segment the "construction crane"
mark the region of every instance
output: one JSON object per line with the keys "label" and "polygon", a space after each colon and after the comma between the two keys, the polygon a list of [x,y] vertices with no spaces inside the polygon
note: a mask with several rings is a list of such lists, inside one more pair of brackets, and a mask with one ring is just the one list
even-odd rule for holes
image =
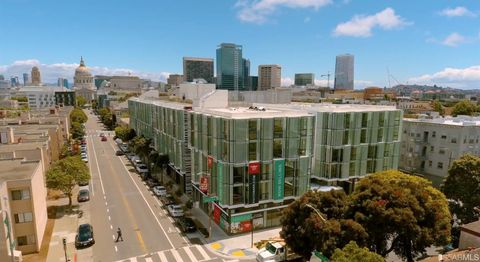
{"label": "construction crane", "polygon": [[327,87],[330,88],[329,83],[330,77],[331,75],[329,71],[327,72],[329,73],[321,75],[321,77],[327,77]]}

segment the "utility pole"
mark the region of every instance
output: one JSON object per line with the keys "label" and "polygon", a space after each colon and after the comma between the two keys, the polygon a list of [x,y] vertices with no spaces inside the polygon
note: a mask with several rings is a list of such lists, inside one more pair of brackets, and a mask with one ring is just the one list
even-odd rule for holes
{"label": "utility pole", "polygon": [[67,247],[66,238],[64,238],[62,239],[63,243],[64,253],[65,257],[65,261],[67,262],[69,261],[67,255]]}

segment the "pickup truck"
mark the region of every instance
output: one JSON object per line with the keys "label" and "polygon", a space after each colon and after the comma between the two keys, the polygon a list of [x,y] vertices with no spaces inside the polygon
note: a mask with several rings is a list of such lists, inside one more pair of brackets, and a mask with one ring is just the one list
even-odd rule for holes
{"label": "pickup truck", "polygon": [[289,249],[285,242],[281,241],[269,241],[265,247],[261,248],[258,252],[255,259],[259,262],[270,262],[291,261],[302,261],[302,257]]}

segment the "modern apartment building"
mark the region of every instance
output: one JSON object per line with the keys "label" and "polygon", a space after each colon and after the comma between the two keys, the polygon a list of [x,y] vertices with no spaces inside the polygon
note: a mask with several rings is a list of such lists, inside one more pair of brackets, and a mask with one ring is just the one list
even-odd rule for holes
{"label": "modern apartment building", "polygon": [[315,83],[315,74],[311,73],[297,73],[296,75],[295,73],[295,78],[294,82],[295,86],[301,86],[314,85]]}
{"label": "modern apartment building", "polygon": [[213,83],[214,71],[214,62],[212,58],[205,58],[187,57],[183,57],[183,71],[184,81],[188,82],[192,82],[196,79],[203,79],[209,83]]}
{"label": "modern apartment building", "polygon": [[[15,242],[15,249],[25,254],[39,252],[47,222],[46,189],[44,185],[44,178],[42,164],[40,161],[25,161],[21,159],[0,159],[0,197],[2,197],[0,204],[2,211],[2,225],[5,232],[10,232],[12,238]],[[9,250],[10,241],[2,236],[0,239],[0,245],[7,250]],[[8,219],[8,223],[4,222]]]}
{"label": "modern apartment building", "polygon": [[16,94],[23,95],[28,98],[28,102],[29,108],[34,109],[44,108],[49,107],[55,106],[55,90],[54,88],[39,86],[26,86],[28,87],[23,87],[16,91]]}
{"label": "modern apartment building", "polygon": [[457,117],[439,117],[431,119],[422,118],[418,119],[409,119],[405,118],[403,122],[403,135],[400,153],[400,169],[407,172],[424,175],[433,180],[434,184],[438,184],[440,180],[448,176],[448,169],[455,160],[466,154],[480,155],[480,117],[459,116]]}
{"label": "modern apartment building", "polygon": [[334,90],[354,90],[354,56],[350,54],[346,54],[344,55],[338,55],[336,58],[335,72],[334,85]]}
{"label": "modern apartment building", "polygon": [[319,104],[300,104],[294,103],[282,105],[269,105],[275,108],[282,108],[286,107],[309,112],[315,115],[312,173],[312,179],[317,181],[321,184],[342,186],[346,191],[352,190],[352,182],[366,175],[384,170],[397,169],[398,165],[400,148],[402,111],[390,106]]}
{"label": "modern apartment building", "polygon": [[216,69],[217,77],[216,76],[217,84],[217,89],[241,91],[245,91],[244,68],[244,63],[242,55],[242,46],[231,43],[223,43],[216,49],[216,61],[217,71]]}
{"label": "modern apartment building", "polygon": [[254,228],[275,226],[280,224],[281,209],[306,192],[309,188],[313,135],[313,116],[307,112],[289,109],[241,108],[193,108],[187,104],[158,101],[141,100],[136,98],[129,100],[131,126],[140,134],[153,139],[155,149],[161,154],[169,155],[174,178],[186,194],[191,194],[194,201],[199,203],[200,207],[206,210],[208,205],[203,204],[203,197],[214,196],[218,198],[214,205],[214,221],[229,233],[238,233],[250,230],[252,218]]}
{"label": "modern apartment building", "polygon": [[273,88],[280,87],[281,85],[281,66],[279,65],[259,65],[258,70],[258,90],[267,90]]}

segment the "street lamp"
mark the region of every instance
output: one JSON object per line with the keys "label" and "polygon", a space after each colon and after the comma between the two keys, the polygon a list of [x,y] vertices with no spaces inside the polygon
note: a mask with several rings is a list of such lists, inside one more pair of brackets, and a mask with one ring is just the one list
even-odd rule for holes
{"label": "street lamp", "polygon": [[319,217],[323,223],[324,223],[328,222],[326,220],[320,212],[319,210],[314,207],[310,204],[306,203],[308,204],[305,204],[305,206],[313,210]]}

